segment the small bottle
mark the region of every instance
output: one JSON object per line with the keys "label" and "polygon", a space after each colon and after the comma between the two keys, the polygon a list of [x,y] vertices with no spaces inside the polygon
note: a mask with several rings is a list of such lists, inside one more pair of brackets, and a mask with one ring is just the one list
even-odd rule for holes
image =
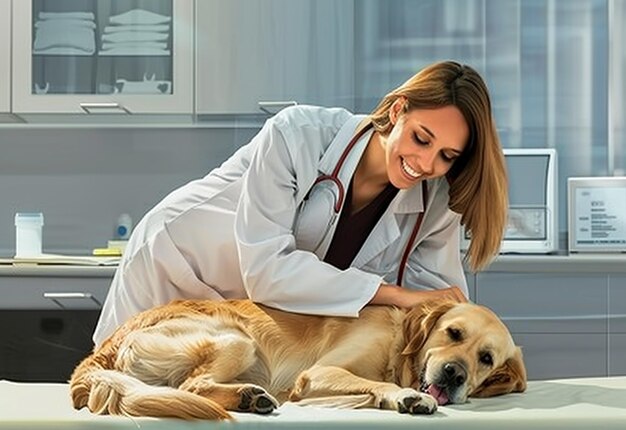
{"label": "small bottle", "polygon": [[15,214],[16,237],[16,248],[15,257],[36,257],[42,255],[42,228],[44,223],[43,214],[39,212],[34,213],[26,212],[19,212]]}
{"label": "small bottle", "polygon": [[115,233],[116,239],[121,240],[128,240],[132,229],[132,219],[130,215],[126,213],[119,215],[116,226]]}

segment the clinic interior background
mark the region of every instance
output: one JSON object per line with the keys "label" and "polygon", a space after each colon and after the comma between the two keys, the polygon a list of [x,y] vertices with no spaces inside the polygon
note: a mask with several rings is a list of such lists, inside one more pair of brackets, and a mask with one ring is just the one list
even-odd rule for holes
{"label": "clinic interior background", "polygon": [[[330,34],[349,40],[353,48],[345,52],[341,63],[350,68],[351,82],[340,104],[356,112],[369,113],[380,97],[428,63],[449,58],[472,65],[483,74],[491,91],[494,113],[504,148],[556,148],[558,152],[561,249],[566,249],[566,181],[569,176],[625,175],[626,171],[626,143],[624,109],[626,98],[626,46],[623,42],[626,20],[626,2],[619,0],[402,0],[391,1],[353,0],[353,22],[338,22],[329,10],[328,29],[305,35],[313,40]],[[0,193],[0,254],[13,255],[15,239],[13,218],[16,211],[40,211],[44,213],[44,252],[87,253],[93,248],[103,246],[112,236],[115,223],[120,213],[129,213],[135,222],[168,192],[217,166],[258,131],[261,123],[244,121],[235,114],[216,122],[209,116],[198,118],[192,125],[152,126],[140,123],[132,126],[89,126],[73,124],[70,117],[65,124],[0,124]],[[332,84],[308,77],[312,93]],[[248,44],[243,27],[241,39],[230,44]],[[266,60],[280,65],[280,52]]]}

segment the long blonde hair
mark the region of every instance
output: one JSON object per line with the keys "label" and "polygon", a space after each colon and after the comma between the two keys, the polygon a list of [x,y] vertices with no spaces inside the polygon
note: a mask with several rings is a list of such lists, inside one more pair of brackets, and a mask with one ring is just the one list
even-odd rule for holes
{"label": "long blonde hair", "polygon": [[451,105],[456,106],[462,113],[470,129],[469,140],[462,154],[454,163],[446,175],[449,185],[449,206],[452,211],[461,214],[461,223],[472,238],[466,257],[471,270],[477,271],[485,267],[499,251],[507,220],[508,198],[507,176],[503,154],[492,115],[489,93],[484,81],[472,67],[452,61],[444,61],[426,67],[383,98],[370,116],[376,130],[385,136],[393,128],[389,118],[390,107],[400,96],[407,99],[405,111],[416,109],[431,109]]}

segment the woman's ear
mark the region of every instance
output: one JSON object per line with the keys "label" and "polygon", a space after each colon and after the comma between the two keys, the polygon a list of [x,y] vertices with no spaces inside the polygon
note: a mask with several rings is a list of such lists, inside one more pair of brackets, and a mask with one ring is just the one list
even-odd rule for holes
{"label": "woman's ear", "polygon": [[389,119],[392,126],[395,125],[401,113],[405,111],[407,104],[407,98],[404,96],[400,96],[393,102],[389,110]]}

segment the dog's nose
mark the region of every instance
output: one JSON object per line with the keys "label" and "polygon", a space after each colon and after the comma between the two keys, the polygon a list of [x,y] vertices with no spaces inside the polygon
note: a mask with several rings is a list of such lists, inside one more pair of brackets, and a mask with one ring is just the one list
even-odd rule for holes
{"label": "dog's nose", "polygon": [[455,362],[445,363],[443,370],[444,370],[445,383],[449,386],[453,386],[457,387],[461,385],[466,381],[467,377],[467,373],[463,366]]}

